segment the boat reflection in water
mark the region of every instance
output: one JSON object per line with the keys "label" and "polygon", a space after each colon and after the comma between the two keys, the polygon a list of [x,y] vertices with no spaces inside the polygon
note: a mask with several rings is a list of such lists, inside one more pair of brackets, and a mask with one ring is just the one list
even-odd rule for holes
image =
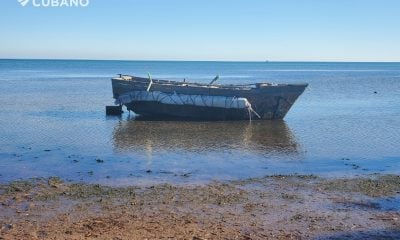
{"label": "boat reflection in water", "polygon": [[114,148],[118,152],[133,152],[144,151],[153,153],[158,152],[162,152],[166,153],[171,152],[204,153],[237,151],[255,154],[261,157],[288,156],[298,155],[299,151],[299,147],[294,137],[289,128],[284,121],[256,121],[252,122],[246,121],[218,122],[167,121],[144,121],[129,119],[126,121],[122,121],[115,127],[113,135]]}

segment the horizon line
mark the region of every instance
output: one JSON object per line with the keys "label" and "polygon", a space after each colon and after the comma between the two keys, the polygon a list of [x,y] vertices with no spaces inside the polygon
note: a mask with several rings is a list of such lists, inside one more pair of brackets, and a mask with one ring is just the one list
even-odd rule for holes
{"label": "horizon line", "polygon": [[310,63],[314,62],[335,63],[400,63],[400,61],[370,61],[348,60],[343,61],[339,60],[266,60],[225,60],[195,60],[187,59],[189,60],[175,59],[150,59],[152,60],[146,59],[100,59],[78,58],[0,58],[0,60],[39,60],[62,61],[130,61],[134,62],[135,61],[140,62],[138,61],[145,62],[246,62],[271,63],[300,62],[298,63],[305,62],[310,62]]}

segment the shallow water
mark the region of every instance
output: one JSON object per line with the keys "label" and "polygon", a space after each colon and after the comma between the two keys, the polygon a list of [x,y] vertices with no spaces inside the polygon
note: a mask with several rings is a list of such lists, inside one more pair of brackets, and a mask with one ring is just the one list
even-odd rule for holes
{"label": "shallow water", "polygon": [[[350,176],[375,173],[400,173],[400,63],[285,63],[185,62],[119,61],[58,61],[36,60],[0,60],[0,182],[23,178],[57,176],[74,181],[99,182],[109,184],[123,184],[165,182],[201,182],[217,179],[234,179],[284,173],[288,174],[295,173],[316,174],[324,176]],[[153,78],[186,79],[190,81],[208,82],[218,73],[221,83],[249,83],[263,81],[282,83],[308,82],[310,86],[294,105],[284,121],[238,122],[184,122],[138,121],[133,114],[126,113],[119,117],[105,117],[105,106],[113,103],[110,78],[119,72],[144,76],[151,72]]]}

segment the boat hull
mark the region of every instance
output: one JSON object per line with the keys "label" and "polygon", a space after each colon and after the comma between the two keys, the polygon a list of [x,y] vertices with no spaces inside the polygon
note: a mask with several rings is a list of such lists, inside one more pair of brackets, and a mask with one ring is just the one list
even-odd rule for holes
{"label": "boat hull", "polygon": [[191,95],[221,96],[246,98],[251,104],[252,108],[260,117],[260,118],[246,109],[235,109],[215,107],[184,105],[165,104],[152,101],[134,101],[124,104],[128,109],[147,118],[167,119],[171,118],[175,119],[210,120],[234,120],[261,119],[267,120],[278,119],[283,119],[299,96],[304,92],[308,84],[290,84],[268,85],[253,87],[247,87],[231,85],[218,85],[212,86],[162,80],[153,80],[149,90],[150,79],[133,77],[131,80],[120,78],[112,78],[113,94],[115,99],[124,94],[134,91],[156,91],[173,94],[173,93]]}
{"label": "boat hull", "polygon": [[241,109],[213,107],[198,106],[188,105],[183,105],[163,104],[158,102],[150,101],[136,101],[126,105],[128,109],[132,111],[141,115],[141,119],[156,119],[158,120],[163,119],[180,120],[178,119],[189,120],[206,120],[213,121],[236,120],[240,120],[249,119],[249,113],[247,109]]}

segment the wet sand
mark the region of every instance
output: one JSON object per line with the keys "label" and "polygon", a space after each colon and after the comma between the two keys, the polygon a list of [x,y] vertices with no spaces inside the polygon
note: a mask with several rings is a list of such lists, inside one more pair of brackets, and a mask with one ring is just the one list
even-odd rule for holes
{"label": "wet sand", "polygon": [[400,235],[400,206],[389,203],[398,201],[400,190],[400,176],[392,175],[370,175],[362,178],[340,179],[328,179],[310,175],[279,175],[228,182],[214,182],[203,185],[176,185],[164,184],[149,186],[116,187],[79,183],[66,183],[57,177],[19,181],[1,185],[0,190],[0,239],[347,239],[398,239]]}

